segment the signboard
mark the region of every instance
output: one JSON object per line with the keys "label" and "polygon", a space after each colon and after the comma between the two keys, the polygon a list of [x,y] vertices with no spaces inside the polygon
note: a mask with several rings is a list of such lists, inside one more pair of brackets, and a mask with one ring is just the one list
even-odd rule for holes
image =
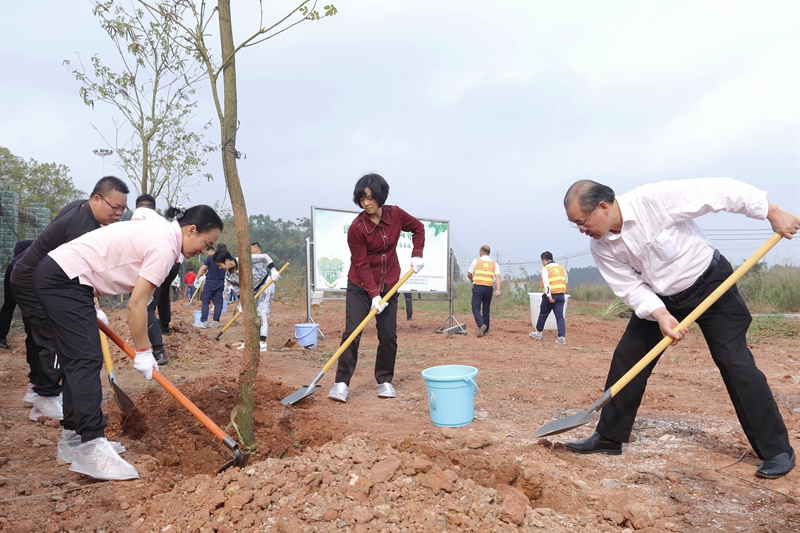
{"label": "signboard", "polygon": [[[350,224],[360,212],[311,207],[313,250],[314,287],[316,291],[345,291],[350,264],[350,252],[347,242],[347,235]],[[417,291],[448,293],[449,221],[419,218],[425,228],[425,244],[423,252],[425,267],[406,281],[399,292]],[[398,242],[397,253],[402,275],[409,269],[412,249],[412,233],[403,232]]]}

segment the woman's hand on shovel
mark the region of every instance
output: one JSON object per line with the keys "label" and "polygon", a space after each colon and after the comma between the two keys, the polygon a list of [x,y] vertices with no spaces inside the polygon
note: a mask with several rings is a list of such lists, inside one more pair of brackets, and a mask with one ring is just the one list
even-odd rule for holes
{"label": "woman's hand on shovel", "polygon": [[153,355],[152,349],[146,349],[144,350],[136,350],[133,367],[147,380],[153,380],[153,371],[159,367]]}
{"label": "woman's hand on shovel", "polygon": [[674,328],[679,325],[679,321],[668,312],[666,308],[658,308],[651,313],[651,316],[657,320],[663,335],[673,339],[671,346],[675,346],[685,336],[688,331],[688,328],[682,328],[676,332]]}

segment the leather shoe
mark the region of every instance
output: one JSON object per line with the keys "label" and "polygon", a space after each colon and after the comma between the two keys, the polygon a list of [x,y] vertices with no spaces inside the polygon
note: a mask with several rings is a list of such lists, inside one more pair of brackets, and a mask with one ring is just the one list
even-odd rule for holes
{"label": "leather shoe", "polygon": [[789,447],[789,450],[773,457],[762,462],[755,475],[758,477],[772,479],[782,477],[792,470],[795,465],[795,454],[793,449]]}
{"label": "leather shoe", "polygon": [[573,452],[582,454],[603,453],[611,455],[620,455],[622,452],[622,443],[603,438],[598,433],[594,433],[586,439],[579,441],[566,443],[566,447]]}

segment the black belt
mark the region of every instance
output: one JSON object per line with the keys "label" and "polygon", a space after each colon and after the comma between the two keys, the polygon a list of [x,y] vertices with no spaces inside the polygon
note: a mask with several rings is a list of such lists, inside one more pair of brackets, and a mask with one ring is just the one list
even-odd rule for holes
{"label": "black belt", "polygon": [[711,262],[706,270],[695,282],[695,283],[688,288],[676,294],[667,297],[671,300],[677,302],[683,301],[693,294],[705,281],[708,275],[715,269],[719,262],[721,255],[719,251],[715,249]]}

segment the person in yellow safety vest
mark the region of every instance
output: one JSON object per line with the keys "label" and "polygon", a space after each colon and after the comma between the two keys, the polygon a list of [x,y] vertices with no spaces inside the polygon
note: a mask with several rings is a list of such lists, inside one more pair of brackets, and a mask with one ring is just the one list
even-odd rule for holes
{"label": "person in yellow safety vest", "polygon": [[541,256],[543,267],[541,274],[541,284],[544,291],[540,308],[540,313],[537,321],[536,330],[530,333],[531,337],[537,340],[541,340],[545,323],[551,311],[555,314],[558,333],[556,344],[566,344],[565,335],[565,322],[563,313],[568,276],[564,267],[556,263],[551,252],[545,251]]}
{"label": "person in yellow safety vest", "polygon": [[[490,311],[492,296],[500,296],[501,281],[499,264],[490,257],[490,249],[489,245],[483,245],[479,252],[480,257],[474,260],[468,269],[467,276],[473,283],[472,298],[472,309],[478,330],[477,337],[481,338],[489,333],[490,319]],[[493,287],[496,280],[496,289],[493,293]]]}

